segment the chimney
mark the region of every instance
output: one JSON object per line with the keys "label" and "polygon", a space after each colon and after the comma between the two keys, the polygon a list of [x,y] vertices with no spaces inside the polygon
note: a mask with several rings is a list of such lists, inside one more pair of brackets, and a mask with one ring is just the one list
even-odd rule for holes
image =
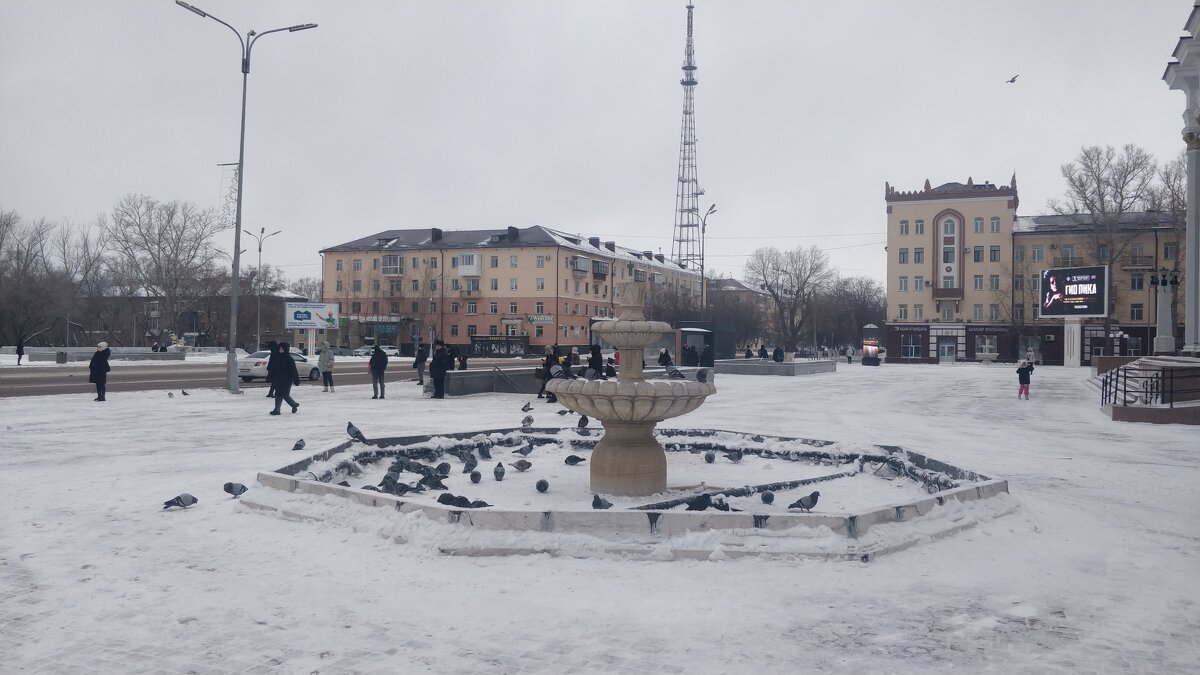
{"label": "chimney", "polygon": [[443,231],[438,228],[431,228],[431,242],[438,242],[442,239],[443,235]]}
{"label": "chimney", "polygon": [[642,254],[644,258],[648,260],[652,260],[653,258],[653,252],[651,251],[643,251]]}
{"label": "chimney", "polygon": [[508,238],[513,241],[519,240],[519,229],[513,226],[509,226],[507,229],[508,233]]}
{"label": "chimney", "polygon": [[615,242],[613,241],[609,241],[604,243],[604,247],[608,249],[609,251],[614,252],[615,252]]}
{"label": "chimney", "polygon": [[654,256],[657,261],[661,263],[665,262],[663,254],[655,254],[655,256]]}
{"label": "chimney", "polygon": [[589,237],[589,244],[595,248],[600,248],[601,244],[599,237]]}

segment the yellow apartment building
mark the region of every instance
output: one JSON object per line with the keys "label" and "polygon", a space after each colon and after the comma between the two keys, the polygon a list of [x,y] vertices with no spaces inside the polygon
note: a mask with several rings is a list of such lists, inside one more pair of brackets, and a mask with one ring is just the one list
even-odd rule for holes
{"label": "yellow apartment building", "polygon": [[541,354],[545,345],[589,346],[591,320],[615,317],[619,305],[613,297],[614,284],[632,279],[662,285],[699,300],[701,275],[658,253],[625,248],[597,237],[583,237],[536,226],[495,230],[446,231],[436,228],[386,231],[322,250],[323,301],[339,303],[342,329],[325,338],[351,347],[365,343],[395,344],[408,352],[418,336],[425,344],[439,337],[448,344],[469,347],[472,354]]}
{"label": "yellow apartment building", "polygon": [[[1102,319],[1084,319],[1078,347],[1084,365],[1096,354],[1143,355],[1151,353],[1158,307],[1158,287],[1152,284],[1164,271],[1182,275],[1182,223],[1173,223],[1169,213],[1124,213],[1109,244],[1103,240],[1089,215],[1017,216],[1019,202],[1015,175],[1007,186],[951,182],[932,188],[928,180],[921,191],[902,192],[885,183],[887,214],[888,319],[885,337],[887,362],[932,362],[989,358],[1011,361],[1023,358],[1031,349],[1040,363],[1064,363],[1063,320],[1039,317],[1041,271],[1047,268],[1105,265],[1113,281],[1109,297],[1110,333],[1106,335]],[[1168,293],[1176,335],[1182,336],[1182,285],[1174,285]]]}

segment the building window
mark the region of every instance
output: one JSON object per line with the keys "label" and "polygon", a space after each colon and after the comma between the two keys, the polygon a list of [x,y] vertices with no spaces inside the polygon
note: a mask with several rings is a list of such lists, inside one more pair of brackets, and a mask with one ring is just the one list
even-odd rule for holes
{"label": "building window", "polygon": [[1013,317],[1014,321],[1019,322],[1023,322],[1025,317],[1025,309],[1024,305],[1018,304],[1013,306]]}
{"label": "building window", "polygon": [[411,290],[414,291],[419,291],[419,280],[415,279],[411,281]]}
{"label": "building window", "polygon": [[570,312],[574,315],[579,315],[580,305],[577,303],[575,303],[572,308],[572,312]]}
{"label": "building window", "polygon": [[378,258],[373,258],[372,261],[372,269],[375,270],[379,270],[380,268],[380,259]]}
{"label": "building window", "polygon": [[1074,264],[1074,244],[1065,244],[1061,246],[1061,254],[1065,264],[1068,261],[1073,261],[1069,264]]}
{"label": "building window", "polygon": [[498,291],[498,279],[494,278],[489,280],[490,290],[494,291]]}
{"label": "building window", "polygon": [[352,292],[358,293],[362,291],[362,281],[358,279],[354,279],[352,282]]}
{"label": "building window", "polygon": [[1163,258],[1170,260],[1175,260],[1178,256],[1178,246],[1177,242],[1165,242],[1163,246]]}
{"label": "building window", "polygon": [[954,284],[955,280],[953,275],[942,275],[942,288],[955,288]]}
{"label": "building window", "polygon": [[518,255],[510,255],[510,268],[518,268]]}
{"label": "building window", "polygon": [[901,335],[901,354],[902,358],[919,358],[921,350],[922,334],[906,333]]}
{"label": "building window", "polygon": [[1110,259],[1110,246],[1106,243],[1102,243],[1098,245],[1097,256],[1099,262],[1108,262]]}
{"label": "building window", "polygon": [[924,264],[924,249],[919,247],[913,250],[913,264]]}
{"label": "building window", "polygon": [[498,304],[495,300],[489,303],[489,314],[498,314]]}
{"label": "building window", "polygon": [[564,292],[569,292],[569,280],[564,279],[563,282],[563,288]]}
{"label": "building window", "polygon": [[1000,312],[998,304],[989,304],[989,320],[994,321],[998,321],[1000,318]]}
{"label": "building window", "polygon": [[509,314],[517,314],[518,310],[517,302],[510,302],[509,307]]}
{"label": "building window", "polygon": [[466,328],[466,332],[467,336],[473,336],[477,335],[477,326],[474,324],[468,324]]}
{"label": "building window", "polygon": [[545,310],[544,302],[539,301],[535,303],[535,314],[544,314]]}
{"label": "building window", "polygon": [[914,291],[922,291],[924,287],[923,278],[922,276],[914,276]]}
{"label": "building window", "polygon": [[[429,303],[429,313],[433,314],[437,314],[437,302],[431,300]],[[416,313],[415,307],[413,312]]]}
{"label": "building window", "polygon": [[1043,245],[1032,245],[1032,262],[1040,262],[1045,260],[1044,249]]}
{"label": "building window", "polygon": [[980,291],[978,290],[983,290],[983,275],[973,275],[973,290]]}
{"label": "building window", "polygon": [[510,290],[518,290],[518,279],[516,278],[510,278]]}
{"label": "building window", "polygon": [[992,217],[990,220],[990,233],[1000,233],[1000,225],[1001,219],[998,217]]}
{"label": "building window", "polygon": [[357,314],[361,313],[361,302],[351,302],[351,310],[352,314]]}
{"label": "building window", "polygon": [[417,315],[418,311],[419,303],[415,301],[414,300],[411,304],[412,313]]}
{"label": "building window", "polygon": [[540,291],[545,289],[545,279],[540,277],[535,279],[535,288]]}
{"label": "building window", "polygon": [[457,324],[452,324],[450,327],[450,335],[455,337],[459,335],[459,328]]}
{"label": "building window", "polygon": [[908,264],[908,253],[909,253],[907,248],[900,248],[898,256],[899,256],[898,260],[899,264]]}
{"label": "building window", "polygon": [[341,280],[336,280],[335,285],[336,292],[340,293],[343,292],[343,281]]}
{"label": "building window", "polygon": [[943,258],[942,262],[945,264],[951,264],[955,262],[955,255],[956,247],[952,246],[943,246]]}
{"label": "building window", "polygon": [[1013,253],[1013,258],[1014,262],[1024,262],[1025,256],[1025,250],[1023,245],[1014,246]]}
{"label": "building window", "polygon": [[925,228],[925,224],[924,220],[917,219],[914,224],[914,230],[916,235],[923,235]]}
{"label": "building window", "polygon": [[546,256],[536,256],[536,268],[545,268]]}
{"label": "building window", "polygon": [[536,325],[534,332],[535,337],[544,337],[544,327],[541,325]]}
{"label": "building window", "polygon": [[1144,245],[1140,242],[1136,242],[1131,245],[1131,256],[1136,258],[1141,257],[1144,253]]}
{"label": "building window", "polygon": [[977,321],[983,320],[983,304],[973,304],[973,319]]}
{"label": "building window", "polygon": [[1144,318],[1144,305],[1141,303],[1132,303],[1130,306],[1130,321],[1142,321]]}
{"label": "building window", "polygon": [[974,232],[981,235],[984,231],[984,219],[980,217],[974,219]]}
{"label": "building window", "polygon": [[901,292],[908,292],[908,276],[899,276],[898,289]]}
{"label": "building window", "polygon": [[518,335],[517,326],[512,324],[505,324],[505,335],[511,337]]}
{"label": "building window", "polygon": [[946,306],[948,307],[943,307],[941,312],[942,316],[942,321],[949,322],[953,320],[953,308]]}
{"label": "building window", "polygon": [[996,274],[991,274],[993,275],[989,275],[989,289],[995,291],[1000,289],[1000,275]]}
{"label": "building window", "polygon": [[374,316],[379,314],[379,305],[378,301],[372,301],[371,312]]}
{"label": "building window", "polygon": [[352,271],[362,271],[362,259],[354,259],[352,263]]}
{"label": "building window", "polygon": [[900,220],[899,223],[899,235],[908,235],[909,231],[909,220]]}
{"label": "building window", "polygon": [[956,222],[951,219],[946,219],[943,223],[943,234],[946,236],[954,236],[956,233]]}
{"label": "building window", "polygon": [[378,279],[373,279],[372,282],[372,290],[376,292],[380,291],[380,280]]}
{"label": "building window", "polygon": [[419,260],[416,256],[411,259],[411,265],[414,270],[418,269],[419,265]]}
{"label": "building window", "polygon": [[498,329],[496,325],[489,325],[488,330],[488,334],[491,336],[498,336]]}
{"label": "building window", "polygon": [[343,271],[343,260],[338,258],[335,262],[335,267],[336,271]]}
{"label": "building window", "polygon": [[1130,280],[1130,290],[1142,290],[1144,287],[1144,278],[1143,273],[1139,272],[1135,273],[1131,273]]}
{"label": "building window", "polygon": [[460,306],[458,302],[452,302],[450,305],[450,314],[458,314]]}
{"label": "building window", "polygon": [[450,287],[452,291],[457,291],[461,290],[461,281],[457,278],[452,278],[450,281]]}
{"label": "building window", "polygon": [[994,245],[989,247],[989,262],[1001,262],[1001,249],[999,245]]}
{"label": "building window", "polygon": [[915,304],[913,308],[915,320],[924,320],[923,304]]}
{"label": "building window", "polygon": [[978,263],[983,262],[983,246],[975,246],[973,249],[973,262]]}
{"label": "building window", "polygon": [[499,256],[492,255],[494,256],[490,256],[490,268],[498,268],[499,262]]}
{"label": "building window", "polygon": [[382,257],[382,273],[385,275],[396,275],[400,274],[401,260],[400,256],[396,255],[388,255]]}
{"label": "building window", "polygon": [[1040,275],[1035,274],[1030,276],[1030,284],[1031,290],[1040,290]]}
{"label": "building window", "polygon": [[479,285],[479,279],[469,279],[465,281],[465,290],[474,292],[478,292],[480,290]]}
{"label": "building window", "polygon": [[473,315],[477,314],[477,303],[473,301],[466,302],[466,314]]}
{"label": "building window", "polygon": [[1019,275],[1014,275],[1012,279],[1012,291],[1019,291],[1023,290],[1023,276]]}
{"label": "building window", "polygon": [[908,320],[908,304],[898,304],[898,320]]}
{"label": "building window", "polygon": [[429,260],[429,267],[432,269],[437,269],[438,267],[438,259],[432,256]]}

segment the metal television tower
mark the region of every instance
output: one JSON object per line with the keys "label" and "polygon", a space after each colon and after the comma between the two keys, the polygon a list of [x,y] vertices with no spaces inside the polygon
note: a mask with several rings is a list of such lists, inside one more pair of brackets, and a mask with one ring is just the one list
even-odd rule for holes
{"label": "metal television tower", "polygon": [[701,235],[701,217],[698,200],[705,192],[699,185],[697,173],[694,107],[694,89],[696,85],[693,37],[693,4],[689,3],[687,7],[687,35],[684,61],[682,67],[683,77],[680,81],[684,91],[681,138],[679,156],[676,208],[672,252],[672,257],[688,269],[703,272],[703,243]]}

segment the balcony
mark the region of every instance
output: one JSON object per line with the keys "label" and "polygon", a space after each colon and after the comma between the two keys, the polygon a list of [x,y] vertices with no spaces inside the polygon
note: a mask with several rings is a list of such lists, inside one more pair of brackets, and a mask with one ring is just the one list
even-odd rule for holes
{"label": "balcony", "polygon": [[1149,255],[1127,255],[1123,263],[1123,268],[1127,269],[1138,268],[1153,269],[1154,265],[1154,257]]}
{"label": "balcony", "polygon": [[1074,256],[1070,257],[1058,257],[1054,258],[1054,267],[1071,267],[1082,266],[1084,263],[1083,258],[1078,256]]}
{"label": "balcony", "polygon": [[575,275],[584,275],[592,270],[591,260],[585,257],[579,256],[573,256],[569,261],[569,268]]}
{"label": "balcony", "polygon": [[610,269],[610,264],[606,261],[592,261],[592,272],[594,277],[604,278],[608,276]]}
{"label": "balcony", "polygon": [[961,300],[963,297],[963,288],[959,287],[953,288],[947,288],[935,287],[933,290],[933,300]]}

